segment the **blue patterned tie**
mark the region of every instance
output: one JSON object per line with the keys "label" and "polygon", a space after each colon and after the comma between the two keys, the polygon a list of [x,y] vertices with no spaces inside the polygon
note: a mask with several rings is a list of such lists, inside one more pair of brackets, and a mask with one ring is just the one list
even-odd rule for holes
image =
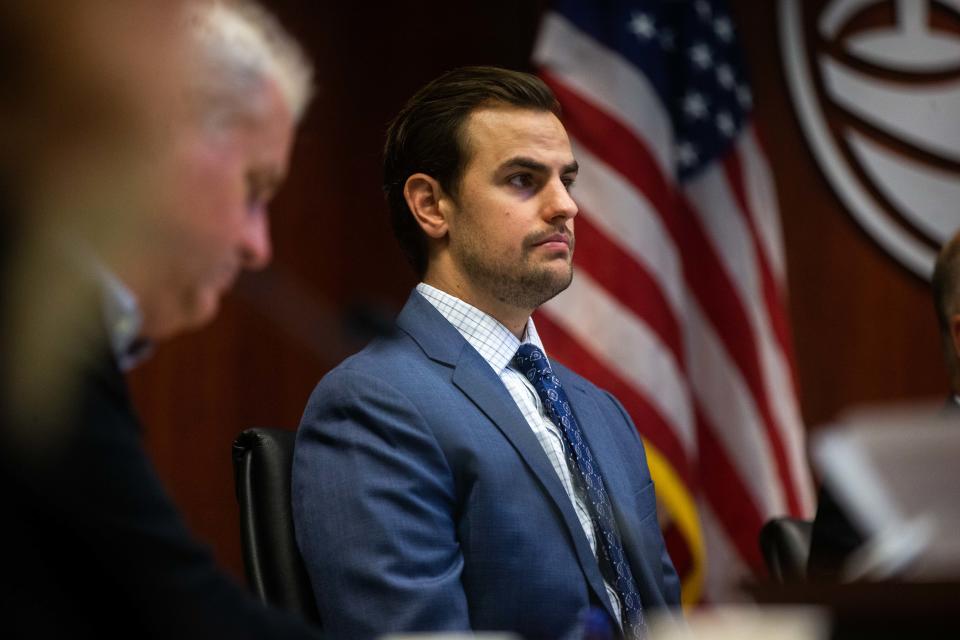
{"label": "blue patterned tie", "polygon": [[620,598],[625,635],[631,638],[645,637],[646,629],[643,610],[637,587],[623,549],[604,482],[594,463],[592,453],[571,410],[567,396],[542,351],[534,345],[526,343],[520,346],[512,361],[516,369],[528,378],[536,390],[550,419],[561,429],[572,468],[579,472],[580,483],[585,491],[593,526],[601,541],[599,557],[599,564],[604,577],[614,588]]}

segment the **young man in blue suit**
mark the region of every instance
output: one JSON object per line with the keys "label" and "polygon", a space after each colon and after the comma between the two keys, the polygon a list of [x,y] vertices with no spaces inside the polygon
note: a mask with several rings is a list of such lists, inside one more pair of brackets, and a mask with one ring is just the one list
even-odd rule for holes
{"label": "young man in blue suit", "polygon": [[579,171],[553,95],[537,77],[501,69],[477,67],[451,71],[419,90],[390,125],[385,152],[385,185],[395,233],[422,280],[399,315],[395,334],[376,340],[325,376],[310,398],[299,432],[294,462],[293,505],[298,541],[312,580],[325,630],[334,638],[371,638],[388,631],[509,630],[530,638],[578,637],[590,610],[618,635],[641,638],[652,611],[679,604],[679,583],[658,529],[654,492],[640,438],[617,399],[545,356],[530,314],[567,287],[572,280],[573,224],[578,208],[568,192]]}

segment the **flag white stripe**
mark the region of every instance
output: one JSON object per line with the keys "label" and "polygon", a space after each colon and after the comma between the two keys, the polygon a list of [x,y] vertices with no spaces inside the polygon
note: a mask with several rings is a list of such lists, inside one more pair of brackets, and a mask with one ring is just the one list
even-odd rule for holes
{"label": "flag white stripe", "polygon": [[544,18],[533,55],[535,63],[547,66],[566,86],[628,127],[645,145],[657,161],[663,175],[672,175],[674,162],[671,120],[663,108],[658,95],[645,76],[618,54],[603,46],[558,14],[548,13]]}
{"label": "flag white stripe", "polygon": [[769,168],[762,154],[753,125],[744,130],[737,145],[742,162],[746,196],[764,254],[781,291],[785,288],[785,277],[786,273],[781,224],[775,185]]}
{"label": "flag white stripe", "polygon": [[570,287],[540,308],[585,348],[603,361],[610,370],[622,378],[649,401],[672,427],[688,458],[694,457],[696,442],[690,396],[686,381],[672,354],[642,320],[622,305],[588,275],[581,271],[576,274]]}

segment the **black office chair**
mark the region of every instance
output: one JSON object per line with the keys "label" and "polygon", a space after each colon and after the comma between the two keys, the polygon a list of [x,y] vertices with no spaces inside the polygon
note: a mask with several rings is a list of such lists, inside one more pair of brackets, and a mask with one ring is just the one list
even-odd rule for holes
{"label": "black office chair", "polygon": [[759,535],[759,545],[767,566],[771,579],[779,583],[798,582],[806,579],[807,562],[809,557],[812,528],[812,521],[789,517],[782,517],[769,520],[762,528]]}
{"label": "black office chair", "polygon": [[316,623],[320,622],[311,585],[295,540],[291,509],[291,472],[295,432],[286,430],[265,428],[254,428],[243,431],[232,444],[236,494],[240,509],[241,536],[245,568],[250,588],[265,603],[296,613]]}

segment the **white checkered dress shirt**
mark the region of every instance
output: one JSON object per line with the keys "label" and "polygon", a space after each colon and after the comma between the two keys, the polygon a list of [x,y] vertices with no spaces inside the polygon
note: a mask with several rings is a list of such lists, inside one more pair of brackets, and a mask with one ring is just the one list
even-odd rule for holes
{"label": "white checkered dress shirt", "polygon": [[[522,342],[510,330],[491,316],[447,293],[421,282],[416,288],[461,334],[470,345],[480,354],[502,381],[540,443],[571,501],[595,557],[597,553],[596,537],[584,496],[575,487],[568,464],[563,439],[558,427],[550,420],[535,389],[525,376],[511,366],[511,361],[520,345],[525,342],[535,345],[546,354],[532,319],[528,319]],[[605,586],[619,624],[620,620],[619,600],[613,588],[605,581]]]}

